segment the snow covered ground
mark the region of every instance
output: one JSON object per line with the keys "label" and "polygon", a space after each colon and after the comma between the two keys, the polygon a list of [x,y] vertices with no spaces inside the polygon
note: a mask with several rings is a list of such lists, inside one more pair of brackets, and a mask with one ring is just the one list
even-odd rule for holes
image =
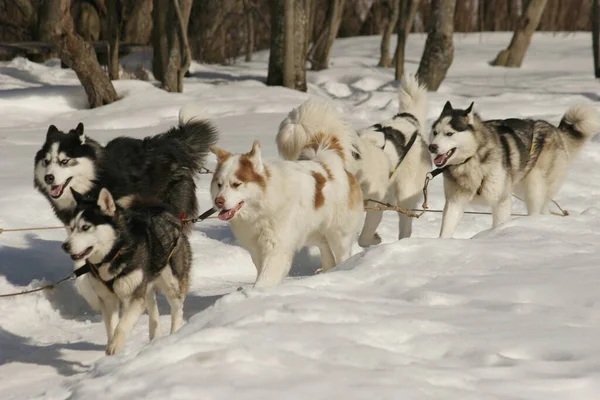
{"label": "snow covered ground", "polygon": [[[163,337],[148,345],[146,315],[141,318],[122,355],[104,357],[105,334],[103,324],[68,282],[54,292],[0,300],[0,399],[44,398],[49,399],[283,399],[472,399],[600,399],[600,251],[600,136],[581,152],[556,200],[572,214],[568,217],[517,218],[492,231],[490,216],[464,216],[455,240],[439,240],[440,214],[427,214],[415,222],[413,238],[397,243],[397,216],[386,212],[380,232],[386,243],[363,252],[357,245],[354,257],[330,273],[311,277],[319,262],[314,250],[303,251],[296,257],[291,277],[274,290],[235,290],[252,284],[255,271],[247,252],[238,246],[227,225],[214,219],[197,225],[191,241],[194,249],[193,288],[186,302],[186,325],[176,335],[166,336],[169,320],[167,302],[159,299]],[[309,74],[309,94],[264,86],[268,53],[258,53],[253,62],[226,67],[194,64],[183,94],[166,94],[147,81],[115,81],[122,101],[96,110],[87,110],[85,95],[71,70],[61,70],[56,60],[42,65],[18,59],[0,64],[0,228],[58,225],[48,203],[32,186],[33,159],[51,123],[66,131],[82,120],[89,135],[105,142],[118,135],[141,137],[161,132],[175,123],[180,106],[193,102],[219,126],[221,147],[234,151],[249,151],[253,139],[259,139],[269,160],[278,158],[273,136],[284,115],[311,95],[332,98],[355,128],[366,126],[396,113],[397,104],[393,71],[376,68],[380,38],[366,37],[337,40],[330,70]],[[429,119],[434,120],[447,99],[459,108],[473,101],[484,118],[536,116],[557,123],[567,107],[578,102],[599,102],[599,84],[593,77],[590,34],[536,34],[522,69],[491,68],[486,64],[510,41],[510,34],[455,35],[455,61],[443,86],[429,99]],[[72,263],[59,247],[65,236],[64,230],[0,234],[0,293],[14,292],[60,278],[72,271]],[[424,43],[424,35],[411,35],[407,51],[407,72],[415,73]],[[431,208],[443,207],[442,182],[436,179],[431,186]],[[207,176],[200,178],[198,194],[202,210],[210,206]],[[150,61],[148,55],[127,60],[131,64]],[[516,213],[525,209],[515,202]]]}

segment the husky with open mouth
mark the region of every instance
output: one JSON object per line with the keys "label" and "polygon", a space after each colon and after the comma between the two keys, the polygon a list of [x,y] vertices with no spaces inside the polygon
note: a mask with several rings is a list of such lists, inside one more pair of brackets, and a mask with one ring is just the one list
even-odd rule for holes
{"label": "husky with open mouth", "polygon": [[[229,222],[233,232],[243,247],[248,250],[257,269],[256,287],[265,287],[277,285],[289,274],[294,253],[308,245],[317,245],[321,253],[321,270],[326,271],[350,257],[352,246],[356,241],[362,220],[363,210],[362,194],[356,178],[345,167],[344,160],[349,143],[344,136],[338,136],[340,129],[323,132],[305,147],[300,157],[302,161],[289,161],[267,162],[263,160],[259,143],[255,142],[250,152],[245,154],[233,154],[215,147],[210,148],[217,155],[218,163],[211,185],[211,194],[216,208],[220,211],[219,218]],[[304,107],[314,107],[315,104],[305,103]],[[315,113],[308,113],[316,118],[320,116]]]}
{"label": "husky with open mouth", "polygon": [[173,208],[174,212],[183,213],[193,218],[197,212],[196,185],[194,179],[203,165],[210,146],[216,143],[218,136],[216,129],[206,120],[180,121],[179,125],[161,134],[141,139],[126,137],[119,137],[109,141],[105,147],[85,134],[83,124],[79,123],[76,128],[64,134],[54,125],[49,126],[44,144],[35,156],[34,173],[34,187],[46,197],[52,206],[56,215],[66,225],[71,221],[76,204],[70,190],[96,198],[101,187],[107,187],[115,198],[135,194],[156,196]]}
{"label": "husky with open mouth", "polygon": [[[77,279],[78,290],[94,309],[101,311],[105,323],[108,340],[106,354],[116,354],[124,345],[126,338],[143,312],[147,310],[150,318],[149,327],[149,336],[151,340],[159,334],[159,312],[156,301],[155,293],[158,289],[165,295],[171,307],[171,333],[175,332],[183,325],[183,303],[189,288],[191,261],[191,249],[187,236],[182,233],[181,222],[166,205],[155,199],[145,199],[135,196],[127,196],[116,202],[109,191],[103,188],[95,202],[71,189],[68,189],[75,202],[74,218],[70,222],[70,233],[62,247],[75,262],[76,268],[89,263],[91,272]],[[119,311],[122,304],[122,314],[119,319]],[[127,208],[120,207],[126,202]]]}
{"label": "husky with open mouth", "polygon": [[438,119],[433,124],[430,139],[429,151],[433,154],[435,167],[443,169],[445,201],[440,237],[447,238],[452,237],[462,217],[465,206],[474,200],[492,206],[493,228],[511,218],[511,196],[515,192],[524,194],[528,215],[536,215],[549,212],[549,202],[561,187],[569,166],[585,143],[600,130],[600,116],[594,108],[584,105],[575,105],[567,110],[557,128],[544,120],[523,119],[483,120],[473,109],[473,103],[466,109],[455,109],[447,101]]}

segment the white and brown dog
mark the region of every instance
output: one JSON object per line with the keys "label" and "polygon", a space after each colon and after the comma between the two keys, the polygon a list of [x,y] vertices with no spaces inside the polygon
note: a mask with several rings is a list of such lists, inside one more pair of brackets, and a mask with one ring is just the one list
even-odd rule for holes
{"label": "white and brown dog", "polygon": [[[233,232],[243,247],[249,251],[257,270],[256,287],[266,287],[278,285],[289,273],[294,253],[308,245],[316,245],[320,248],[322,269],[326,271],[350,257],[352,245],[357,239],[363,215],[363,202],[361,190],[355,177],[344,166],[350,144],[334,129],[322,132],[302,150],[302,161],[280,161],[271,163],[263,161],[259,143],[255,140],[251,152],[244,154],[233,154],[215,147],[210,148],[219,160],[211,185],[211,194],[215,205],[220,211],[219,218],[230,222]],[[317,116],[317,112],[306,115]],[[339,127],[344,127],[341,120]]]}

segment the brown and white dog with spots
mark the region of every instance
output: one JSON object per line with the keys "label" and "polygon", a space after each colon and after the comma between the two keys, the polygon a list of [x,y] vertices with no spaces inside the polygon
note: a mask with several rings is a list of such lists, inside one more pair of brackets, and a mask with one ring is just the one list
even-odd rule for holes
{"label": "brown and white dog with spots", "polygon": [[257,270],[256,287],[268,287],[278,285],[289,273],[294,254],[305,246],[316,245],[321,250],[321,271],[326,271],[350,257],[352,246],[356,241],[363,217],[363,202],[361,190],[355,177],[345,168],[346,144],[337,135],[337,131],[326,131],[320,133],[302,152],[302,160],[269,162],[263,160],[259,143],[255,140],[251,152],[244,154],[233,154],[216,147],[210,148],[219,161],[211,185],[211,194],[216,208],[220,210],[219,219],[229,221],[233,232],[242,246],[249,251]]}

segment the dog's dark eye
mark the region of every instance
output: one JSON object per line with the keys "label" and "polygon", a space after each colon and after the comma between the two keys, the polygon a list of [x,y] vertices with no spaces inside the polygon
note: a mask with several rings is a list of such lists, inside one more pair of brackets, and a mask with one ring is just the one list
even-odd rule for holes
{"label": "dog's dark eye", "polygon": [[449,136],[453,136],[454,132],[448,132],[447,131],[446,136],[451,137]]}
{"label": "dog's dark eye", "polygon": [[64,159],[60,161],[60,164],[63,165],[67,165],[70,160],[71,159]]}
{"label": "dog's dark eye", "polygon": [[220,188],[222,187],[222,183],[217,183],[217,187]]}
{"label": "dog's dark eye", "polygon": [[437,136],[438,133],[435,131],[432,132],[432,133],[434,137]]}
{"label": "dog's dark eye", "polygon": [[49,165],[50,161],[51,160],[45,160],[47,159],[43,160],[42,165],[45,167]]}
{"label": "dog's dark eye", "polygon": [[83,225],[81,228],[82,232],[83,230],[84,232],[89,230],[91,226],[89,225]]}
{"label": "dog's dark eye", "polygon": [[239,183],[235,182],[237,183],[232,183],[232,187],[234,188],[238,188],[241,184],[242,183]]}

